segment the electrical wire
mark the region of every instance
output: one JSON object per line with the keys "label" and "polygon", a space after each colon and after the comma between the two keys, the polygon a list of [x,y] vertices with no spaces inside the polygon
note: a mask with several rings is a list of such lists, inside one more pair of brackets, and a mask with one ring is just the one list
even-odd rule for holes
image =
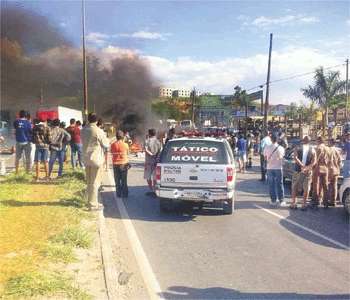
{"label": "electrical wire", "polygon": [[[315,73],[315,71],[311,71],[313,72],[310,72],[298,74],[293,75],[283,78],[270,81],[270,85],[271,84],[278,82],[285,81],[301,77],[313,74]],[[267,85],[267,83],[263,83],[263,84],[250,88],[245,91],[248,91],[253,90],[258,88],[262,89],[263,87]],[[331,69],[342,66],[347,65],[344,63],[342,64],[340,64],[323,68],[325,70]]]}

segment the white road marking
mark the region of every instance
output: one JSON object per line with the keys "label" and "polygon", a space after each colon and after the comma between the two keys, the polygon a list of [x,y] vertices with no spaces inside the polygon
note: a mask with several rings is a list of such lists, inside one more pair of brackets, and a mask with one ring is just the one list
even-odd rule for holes
{"label": "white road marking", "polygon": [[[123,202],[120,198],[118,199],[114,193],[114,198],[117,204],[120,213],[130,242],[135,256],[137,260],[143,279],[147,288],[150,299],[163,299],[162,292],[159,284],[153,271],[145,252],[139,239]],[[110,169],[108,172],[110,184],[114,185],[114,179]]]}
{"label": "white road marking", "polygon": [[326,236],[313,230],[302,225],[298,223],[291,220],[289,220],[285,217],[274,212],[259,205],[255,204],[253,205],[258,208],[259,208],[268,213],[291,224],[308,232],[331,243],[347,250],[350,250],[350,247],[333,239]]}

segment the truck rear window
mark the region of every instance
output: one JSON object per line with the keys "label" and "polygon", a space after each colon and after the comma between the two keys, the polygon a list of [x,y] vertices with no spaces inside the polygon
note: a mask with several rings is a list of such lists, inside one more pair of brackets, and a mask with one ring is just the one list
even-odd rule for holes
{"label": "truck rear window", "polygon": [[162,152],[161,159],[160,158],[161,163],[170,163],[193,164],[197,163],[204,164],[228,164],[228,158],[224,143],[219,142],[200,140],[174,140],[168,142]]}

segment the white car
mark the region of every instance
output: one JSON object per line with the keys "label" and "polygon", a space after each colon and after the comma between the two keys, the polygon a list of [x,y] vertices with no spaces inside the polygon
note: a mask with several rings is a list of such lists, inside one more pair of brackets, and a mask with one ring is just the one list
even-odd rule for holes
{"label": "white car", "polygon": [[350,214],[350,178],[344,178],[342,184],[339,189],[339,198],[342,202],[347,213]]}
{"label": "white car", "polygon": [[234,207],[234,190],[236,173],[233,154],[230,146],[225,139],[197,137],[185,137],[171,140],[165,145],[156,168],[156,194],[160,200],[160,210],[165,211],[170,210],[174,202],[189,202],[201,207],[204,205],[213,205],[221,207],[225,214],[232,214]]}

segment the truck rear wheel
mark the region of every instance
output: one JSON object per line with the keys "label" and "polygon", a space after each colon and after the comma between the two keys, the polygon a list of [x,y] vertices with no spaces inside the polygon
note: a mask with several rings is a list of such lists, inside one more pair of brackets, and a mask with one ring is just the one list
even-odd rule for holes
{"label": "truck rear wheel", "polygon": [[173,203],[171,199],[164,198],[160,198],[159,201],[159,207],[161,212],[168,212],[172,211],[173,207]]}
{"label": "truck rear wheel", "polygon": [[234,203],[233,199],[227,199],[223,204],[223,210],[224,214],[232,214],[234,209]]}

